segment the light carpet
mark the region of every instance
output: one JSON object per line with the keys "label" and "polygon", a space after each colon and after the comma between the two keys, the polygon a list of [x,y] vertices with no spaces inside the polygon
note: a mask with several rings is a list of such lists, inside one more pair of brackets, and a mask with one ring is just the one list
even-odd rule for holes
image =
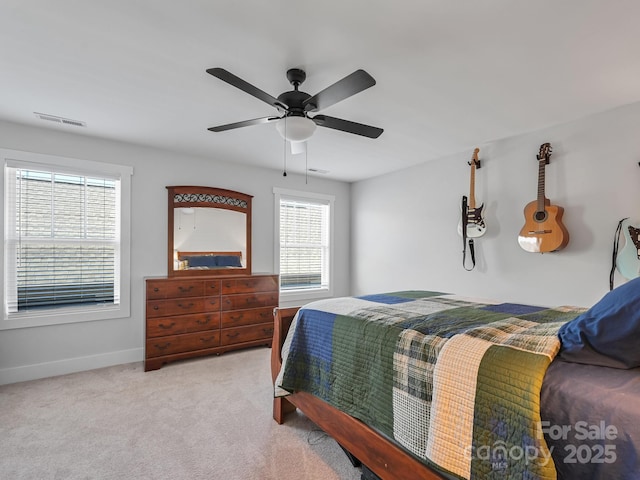
{"label": "light carpet", "polygon": [[147,480],[251,479],[280,480],[321,479],[360,480],[360,468],[354,468],[336,442],[322,433],[308,419],[298,412],[291,414],[284,425],[277,425],[272,418],[272,392],[270,369],[270,349],[261,347],[169,364],[159,370],[145,373],[140,362],[15,384],[0,386],[0,480],[84,479],[107,480]]}

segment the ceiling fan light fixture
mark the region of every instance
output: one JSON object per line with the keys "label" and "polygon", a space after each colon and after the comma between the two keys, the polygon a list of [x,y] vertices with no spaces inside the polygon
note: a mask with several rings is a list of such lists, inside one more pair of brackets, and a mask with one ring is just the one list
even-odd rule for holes
{"label": "ceiling fan light fixture", "polygon": [[316,128],[316,124],[309,118],[302,116],[287,116],[289,117],[284,117],[277,121],[276,128],[280,135],[286,140],[293,142],[303,142],[309,139],[313,134]]}

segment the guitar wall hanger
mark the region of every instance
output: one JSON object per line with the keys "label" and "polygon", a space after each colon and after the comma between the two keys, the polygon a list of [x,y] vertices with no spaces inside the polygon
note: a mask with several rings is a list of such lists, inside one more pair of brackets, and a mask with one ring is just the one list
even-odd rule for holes
{"label": "guitar wall hanger", "polygon": [[[475,167],[476,169],[480,169],[481,167],[481,160],[476,160],[474,161],[467,161],[467,163],[470,167],[473,163],[475,163]],[[640,161],[639,164],[640,166]]]}

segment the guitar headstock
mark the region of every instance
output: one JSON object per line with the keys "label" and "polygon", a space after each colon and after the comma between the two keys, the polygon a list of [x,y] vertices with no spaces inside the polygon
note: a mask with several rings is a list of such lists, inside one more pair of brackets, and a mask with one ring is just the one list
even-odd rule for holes
{"label": "guitar headstock", "polygon": [[473,154],[472,153],[472,158],[470,162],[468,162],[469,165],[474,166],[478,168],[480,168],[480,161],[478,158],[479,148],[475,148]]}
{"label": "guitar headstock", "polygon": [[539,162],[544,160],[545,164],[549,164],[551,154],[552,150],[550,143],[543,143],[540,147],[539,153],[536,158],[537,158]]}

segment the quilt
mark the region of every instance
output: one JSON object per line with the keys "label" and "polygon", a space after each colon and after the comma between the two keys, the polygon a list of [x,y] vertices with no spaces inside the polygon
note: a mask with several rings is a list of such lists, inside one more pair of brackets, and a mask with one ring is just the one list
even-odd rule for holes
{"label": "quilt", "polygon": [[585,310],[573,307],[550,308],[477,299],[430,291],[403,291],[375,295],[341,298],[312,302],[299,311],[291,326],[282,350],[283,364],[275,383],[275,396],[283,396],[296,391],[306,391],[367,424],[393,440],[418,458],[457,479],[520,478],[527,480],[556,478],[555,468],[541,430],[540,407],[540,390],[547,367],[559,350],[558,328]]}

